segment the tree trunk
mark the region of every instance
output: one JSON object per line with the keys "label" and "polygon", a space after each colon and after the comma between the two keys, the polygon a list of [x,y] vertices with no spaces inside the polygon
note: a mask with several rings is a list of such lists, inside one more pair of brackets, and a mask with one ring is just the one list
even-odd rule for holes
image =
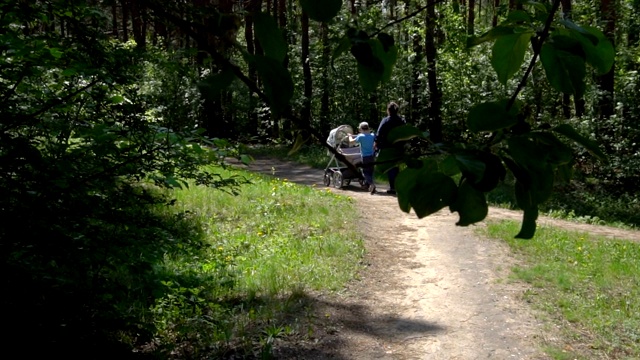
{"label": "tree trunk", "polygon": [[[246,43],[247,51],[249,55],[255,55],[254,37],[252,13],[254,0],[245,0],[244,6],[246,13],[244,18],[245,24],[244,34]],[[256,99],[250,91],[249,98],[249,106],[247,115],[249,120],[248,122],[253,125],[254,130],[257,130],[258,116],[257,118],[256,108],[257,104]],[[257,77],[257,72],[254,65],[251,63],[248,64],[248,77],[256,86],[258,82]]]}
{"label": "tree trunk", "polygon": [[131,2],[132,26],[133,36],[138,48],[142,49],[146,49],[146,27],[144,23],[143,17],[142,10],[138,1],[135,0]]}
{"label": "tree trunk", "polygon": [[117,19],[118,15],[117,8],[117,2],[113,1],[111,5],[111,10],[112,20],[111,24],[112,28],[112,34],[114,38],[118,39],[118,24]]}
{"label": "tree trunk", "polygon": [[320,121],[320,131],[323,133],[327,133],[332,129],[329,123],[330,113],[330,75],[329,73],[330,67],[331,49],[329,41],[329,29],[328,24],[323,22],[321,27],[322,51],[322,62],[321,66],[322,70],[322,88]]}
{"label": "tree trunk", "polygon": [[[289,43],[289,39],[287,25],[287,4],[285,0],[278,0],[277,3],[277,9],[275,9],[276,4],[274,4],[274,11],[277,10],[277,19],[279,26],[284,33],[288,45]],[[272,121],[273,125],[272,130],[272,135],[274,139],[281,139],[283,133],[291,129],[284,129],[290,125],[285,121],[272,115]],[[284,68],[288,70],[289,64],[289,57],[286,53],[283,63]]]}
{"label": "tree trunk", "polygon": [[500,5],[500,0],[494,0],[493,7],[493,11],[492,26],[495,27],[498,25],[498,12]]}
{"label": "tree trunk", "polygon": [[562,111],[564,119],[570,119],[571,117],[571,95],[569,94],[563,94],[562,99]]}
{"label": "tree trunk", "polygon": [[[614,100],[614,84],[615,62],[608,73],[598,77],[598,83],[599,89],[602,95],[598,105],[599,114],[600,118],[597,136],[606,149],[611,153],[614,134],[611,127],[605,120],[609,119],[614,113],[615,109]],[[604,26],[603,32],[612,43],[615,44],[616,10],[615,7],[615,0],[602,0],[600,5],[601,19]]]}
{"label": "tree trunk", "polygon": [[312,77],[310,63],[309,34],[309,16],[303,11],[301,18],[301,30],[302,34],[301,41],[301,56],[303,72],[304,90],[304,98],[301,113],[301,119],[304,124],[311,124],[311,114],[312,84]]}
{"label": "tree trunk", "polygon": [[427,71],[429,95],[429,113],[428,125],[431,141],[437,143],[442,142],[443,138],[442,119],[442,92],[438,85],[437,72],[437,50],[435,46],[436,26],[436,19],[435,6],[438,0],[427,0],[427,5],[429,5],[427,9],[426,26],[425,52],[427,64]]}
{"label": "tree trunk", "polygon": [[[603,92],[603,96],[599,104],[599,113],[601,117],[606,119],[614,114],[614,101],[613,97],[614,93],[614,65],[608,73],[603,75],[598,78],[598,84],[601,91]],[[600,9],[601,11],[601,19],[604,26],[603,32],[612,43],[615,44],[616,11],[614,0],[602,0]]]}
{"label": "tree trunk", "polygon": [[128,0],[120,0],[122,15],[122,38],[125,43],[129,40],[128,27],[129,17],[129,13]]}
{"label": "tree trunk", "polygon": [[573,0],[561,0],[561,4],[562,8],[563,18],[567,19],[571,19],[572,17],[572,5],[571,1]]}
{"label": "tree trunk", "polygon": [[475,0],[469,0],[467,25],[467,34],[472,36],[475,32],[474,24],[475,22]]}
{"label": "tree trunk", "polygon": [[[423,40],[419,32],[415,32],[413,35],[413,52],[415,56],[412,66],[411,97],[411,102],[410,100],[411,107],[409,115],[412,123],[419,127],[422,131],[426,130],[426,122],[421,119],[422,105],[422,81],[420,78],[424,56]],[[417,27],[420,23],[416,21],[415,23]]]}
{"label": "tree trunk", "polygon": [[[562,15],[564,19],[568,20],[572,20],[572,7],[571,0],[561,0],[562,11]],[[571,118],[570,95],[568,94],[564,94],[562,104],[563,115],[565,119]],[[576,113],[576,116],[580,116],[584,113],[579,107],[584,106],[584,101],[580,99],[576,99],[574,95],[574,101]]]}

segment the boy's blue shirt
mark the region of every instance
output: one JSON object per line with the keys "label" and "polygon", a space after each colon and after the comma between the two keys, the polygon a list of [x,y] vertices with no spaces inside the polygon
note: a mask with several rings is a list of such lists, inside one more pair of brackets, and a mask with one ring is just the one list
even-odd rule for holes
{"label": "boy's blue shirt", "polygon": [[374,146],[375,136],[370,133],[366,134],[360,133],[355,137],[355,141],[359,143],[362,156],[374,156]]}

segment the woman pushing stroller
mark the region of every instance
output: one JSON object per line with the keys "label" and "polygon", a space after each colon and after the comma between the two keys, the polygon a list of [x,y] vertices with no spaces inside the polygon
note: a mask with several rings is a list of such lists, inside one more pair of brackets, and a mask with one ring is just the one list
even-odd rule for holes
{"label": "woman pushing stroller", "polygon": [[358,135],[349,134],[349,141],[359,143],[362,160],[362,168],[365,181],[364,186],[372,195],[376,193],[376,187],[373,179],[375,156],[375,151],[374,147],[375,137],[371,132],[367,122],[361,122],[358,128],[360,132]]}

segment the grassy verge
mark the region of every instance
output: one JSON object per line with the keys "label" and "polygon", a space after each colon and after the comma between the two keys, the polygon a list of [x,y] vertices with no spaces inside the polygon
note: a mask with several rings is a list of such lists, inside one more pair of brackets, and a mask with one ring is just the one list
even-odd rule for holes
{"label": "grassy verge", "polygon": [[[586,187],[577,180],[569,184],[556,187],[549,200],[540,205],[540,212],[547,216],[582,223],[597,225],[605,225],[628,229],[637,229],[640,225],[640,197],[634,194],[620,194],[613,196],[598,188]],[[514,179],[508,176],[505,182],[499,184],[497,188],[486,195],[490,205],[506,208],[516,209],[516,204],[514,192]]]}
{"label": "grassy verge", "polygon": [[[571,184],[556,188],[551,198],[540,206],[541,214],[552,217],[576,222],[612,226],[620,228],[635,229],[640,226],[640,197],[634,194],[625,194],[613,196],[597,188],[587,186],[576,180]],[[270,156],[306,164],[316,168],[325,168],[330,158],[325,149],[319,146],[304,146],[298,151],[293,154],[288,154],[290,147],[284,146],[265,146],[257,148],[248,148],[248,153],[261,156]],[[516,209],[516,205],[514,189],[514,181],[513,177],[507,177],[506,181],[499,184],[497,188],[487,194],[487,200],[491,206]],[[387,179],[385,174],[375,173],[377,183],[386,183]]]}
{"label": "grassy verge", "polygon": [[512,269],[513,278],[529,283],[532,287],[523,295],[525,300],[547,313],[553,326],[559,326],[565,344],[549,347],[548,352],[554,359],[592,359],[596,358],[619,359],[640,359],[640,261],[640,244],[628,241],[593,237],[583,233],[570,232],[548,227],[539,228],[533,241],[514,240],[512,235],[518,231],[520,224],[512,221],[488,223],[486,236],[503,240],[521,257],[521,265]]}
{"label": "grassy verge", "polygon": [[162,276],[166,293],[155,302],[151,316],[157,330],[155,351],[183,358],[198,358],[202,356],[255,356],[268,358],[275,338],[282,336],[307,334],[310,299],[315,291],[329,291],[339,289],[357,272],[364,249],[361,239],[356,230],[356,213],[349,199],[324,191],[294,184],[287,181],[244,172],[223,173],[224,176],[233,175],[247,178],[252,183],[242,186],[238,195],[201,187],[193,187],[177,192],[177,204],[191,220],[200,224],[204,232],[202,247],[188,256],[174,256],[167,254],[157,270]]}

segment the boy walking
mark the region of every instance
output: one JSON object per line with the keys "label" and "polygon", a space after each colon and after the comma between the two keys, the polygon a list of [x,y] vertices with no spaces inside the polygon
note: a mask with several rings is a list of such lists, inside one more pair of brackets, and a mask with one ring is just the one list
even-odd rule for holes
{"label": "boy walking", "polygon": [[363,173],[368,191],[373,195],[376,193],[376,187],[373,178],[374,168],[373,164],[375,161],[375,153],[374,146],[375,136],[371,132],[367,122],[360,123],[358,128],[360,132],[357,136],[352,135],[348,136],[350,141],[359,143],[363,164]]}

